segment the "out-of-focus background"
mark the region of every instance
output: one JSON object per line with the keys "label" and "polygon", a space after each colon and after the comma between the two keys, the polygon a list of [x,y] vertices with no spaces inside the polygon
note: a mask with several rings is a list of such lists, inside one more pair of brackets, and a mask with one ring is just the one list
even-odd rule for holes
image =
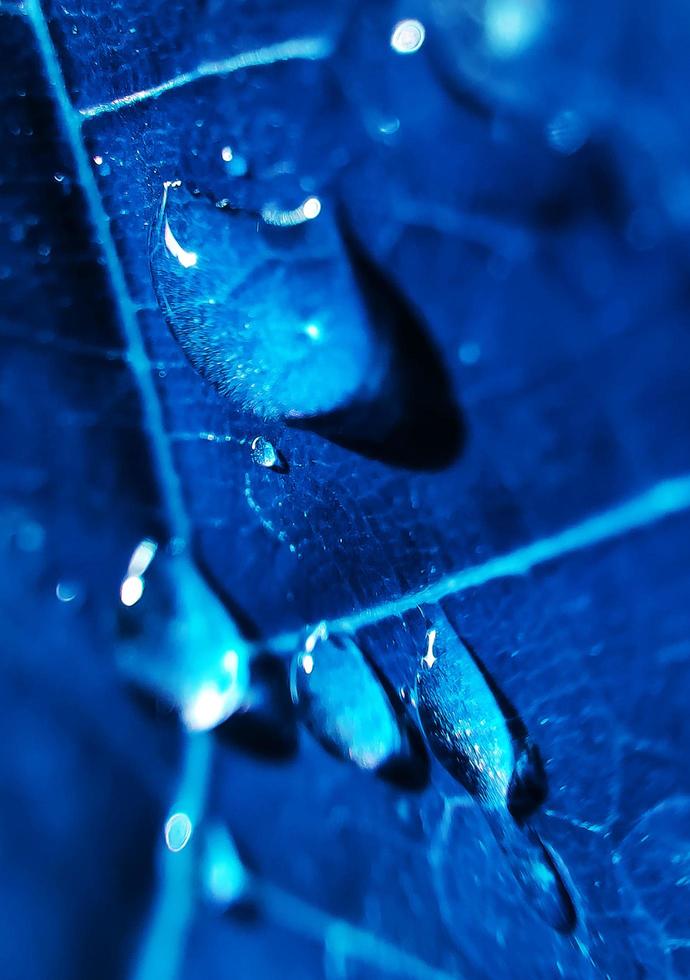
{"label": "out-of-focus background", "polygon": [[[0,974],[9,979],[417,978],[690,977],[690,720],[690,296],[689,7],[680,0],[654,5],[633,0],[411,0],[399,3],[133,0],[3,1],[0,7],[0,304],[2,461],[0,465]],[[559,931],[522,881],[488,807],[442,768],[432,740],[424,786],[372,772],[371,754],[398,737],[396,725],[417,727],[415,681],[433,630],[462,639],[460,674],[475,657],[496,697],[482,717],[515,719],[542,760],[548,794],[530,817],[571,900],[576,922]],[[325,678],[318,717],[305,720],[291,703],[288,667],[293,652],[324,642],[348,632],[364,659]],[[315,353],[297,355],[280,331],[315,310],[304,331]],[[266,387],[261,400],[250,386],[254,361]],[[327,753],[320,737],[336,725],[340,741]],[[343,733],[339,711],[363,721]],[[294,422],[325,407],[330,420]],[[179,211],[161,211],[166,189]],[[452,690],[441,707],[458,714]]]}

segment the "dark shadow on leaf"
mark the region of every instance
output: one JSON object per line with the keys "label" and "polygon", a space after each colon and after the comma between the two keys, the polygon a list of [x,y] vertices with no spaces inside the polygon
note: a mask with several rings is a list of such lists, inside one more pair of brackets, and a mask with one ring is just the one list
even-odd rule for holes
{"label": "dark shadow on leaf", "polygon": [[295,710],[291,700],[287,665],[285,660],[264,652],[253,659],[250,668],[251,703],[249,707],[234,714],[218,729],[218,737],[253,755],[265,758],[285,760],[294,756],[298,747],[298,730]]}
{"label": "dark shadow on leaf", "polygon": [[372,323],[380,336],[380,343],[390,350],[388,367],[379,392],[371,400],[362,401],[317,418],[290,420],[288,425],[313,431],[335,443],[372,459],[413,470],[440,470],[450,465],[461,452],[466,437],[461,413],[453,394],[451,382],[440,355],[428,334],[422,319],[397,287],[365,252],[340,209],[339,225],[354,274]]}

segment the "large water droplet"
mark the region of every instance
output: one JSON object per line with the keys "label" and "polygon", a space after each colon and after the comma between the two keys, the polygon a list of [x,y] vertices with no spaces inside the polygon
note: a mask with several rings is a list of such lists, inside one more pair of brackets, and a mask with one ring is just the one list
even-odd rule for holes
{"label": "large water droplet", "polygon": [[501,809],[506,806],[507,794],[515,763],[513,744],[508,725],[484,676],[471,654],[448,624],[440,621],[427,635],[427,648],[416,678],[416,699],[420,720],[431,749],[446,769],[484,806]]}
{"label": "large water droplet", "polygon": [[386,367],[385,345],[378,344],[354,281],[350,264],[330,209],[313,196],[286,210],[268,201],[260,213],[217,206],[176,183],[165,183],[161,205],[152,229],[150,248],[151,272],[158,300],[170,327],[191,363],[218,391],[263,418],[306,418],[333,412],[355,400],[368,397],[377,389]]}
{"label": "large water droplet", "polygon": [[291,687],[293,699],[307,728],[333,754],[352,761],[364,769],[377,770],[393,762],[407,751],[407,742],[398,715],[379,678],[353,639],[345,635],[328,636],[323,629],[320,634],[312,634],[302,651],[292,660]]}
{"label": "large water droplet", "polygon": [[[212,729],[224,721],[246,702],[248,693],[250,652],[234,621],[186,554],[172,555],[168,551],[142,570],[137,563],[141,545],[134,552],[121,588],[121,639],[119,651],[119,662],[122,670],[135,684],[170,702],[177,708],[187,729],[193,732]],[[127,583],[138,582],[136,590]]]}

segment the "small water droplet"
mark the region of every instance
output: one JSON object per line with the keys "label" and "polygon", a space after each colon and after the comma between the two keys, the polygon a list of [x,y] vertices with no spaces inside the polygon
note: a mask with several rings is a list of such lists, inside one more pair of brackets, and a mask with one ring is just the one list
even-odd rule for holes
{"label": "small water droplet", "polygon": [[294,657],[291,670],[291,686],[293,701],[298,708],[303,722],[316,738],[333,754],[352,761],[363,769],[378,770],[405,752],[406,742],[397,714],[380,680],[353,639],[345,635],[328,636],[314,632],[310,637],[304,649]]}
{"label": "small water droplet", "polygon": [[258,465],[267,468],[272,468],[278,466],[280,462],[278,454],[273,444],[262,436],[256,436],[251,443],[251,453],[253,461]]}
{"label": "small water droplet", "polygon": [[172,331],[192,364],[218,391],[263,418],[285,417],[295,419],[325,415],[377,390],[386,367],[386,352],[376,341],[334,218],[316,197],[307,198],[291,212],[266,205],[261,214],[227,207],[219,208],[202,197],[195,197],[177,182],[167,182],[149,245],[151,272],[159,304]]}
{"label": "small water droplet", "polygon": [[164,832],[166,845],[171,852],[180,852],[187,844],[190,840],[193,828],[192,823],[188,815],[183,812],[178,812],[171,815],[165,825]]}

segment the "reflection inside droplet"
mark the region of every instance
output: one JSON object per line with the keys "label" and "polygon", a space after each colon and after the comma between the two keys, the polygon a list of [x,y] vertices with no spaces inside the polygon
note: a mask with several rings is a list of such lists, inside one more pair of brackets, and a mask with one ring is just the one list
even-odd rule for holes
{"label": "reflection inside droplet", "polygon": [[364,769],[377,769],[403,752],[404,742],[398,717],[378,677],[353,639],[344,635],[329,637],[322,631],[311,635],[305,650],[294,656],[291,673],[291,688],[294,701],[306,726],[319,741],[334,754],[351,760]]}
{"label": "reflection inside droplet", "polygon": [[166,845],[171,852],[180,852],[188,843],[192,833],[192,823],[188,815],[183,812],[178,812],[171,815],[165,825],[164,832]]}
{"label": "reflection inside droplet", "polygon": [[268,204],[258,213],[219,206],[191,194],[177,182],[167,182],[150,241],[150,266],[158,300],[169,325],[190,361],[218,391],[263,418],[288,417],[294,419],[324,415],[370,395],[380,384],[387,363],[387,350],[375,335],[335,221],[315,195],[290,210]]}

